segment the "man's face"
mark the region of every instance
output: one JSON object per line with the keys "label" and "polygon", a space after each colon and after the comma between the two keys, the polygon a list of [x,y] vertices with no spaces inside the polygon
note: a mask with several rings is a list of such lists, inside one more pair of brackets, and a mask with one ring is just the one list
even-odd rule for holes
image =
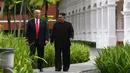
{"label": "man's face", "polygon": [[60,15],[58,17],[58,21],[63,22],[64,22],[64,16]]}
{"label": "man's face", "polygon": [[34,10],[34,14],[35,18],[39,19],[41,15],[41,14],[40,10],[36,10],[35,12]]}

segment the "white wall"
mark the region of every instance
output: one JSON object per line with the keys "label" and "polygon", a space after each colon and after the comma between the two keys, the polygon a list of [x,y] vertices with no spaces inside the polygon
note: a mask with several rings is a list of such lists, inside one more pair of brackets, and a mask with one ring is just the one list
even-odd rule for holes
{"label": "white wall", "polygon": [[[75,39],[73,40],[80,40],[96,42],[97,46],[97,48],[100,48],[108,46],[115,46],[116,44],[117,39],[116,34],[117,36],[116,31],[116,22],[115,22],[116,0],[61,0],[60,5],[60,12],[64,12],[67,13],[67,17],[66,19],[72,23],[75,31]],[[99,16],[102,19],[98,19]],[[85,10],[83,9],[85,6]],[[120,27],[120,23],[118,26]],[[99,8],[99,13],[98,11]],[[74,10],[74,14],[73,12]]]}

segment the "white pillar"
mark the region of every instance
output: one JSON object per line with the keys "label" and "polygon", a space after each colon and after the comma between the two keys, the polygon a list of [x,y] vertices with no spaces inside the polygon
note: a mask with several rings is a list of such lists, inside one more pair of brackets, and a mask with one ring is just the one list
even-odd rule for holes
{"label": "white pillar", "polygon": [[70,16],[66,16],[65,19],[65,20],[69,22],[69,18],[68,17]]}
{"label": "white pillar", "polygon": [[101,7],[98,7],[97,10],[97,35],[96,44],[96,48],[102,48],[102,40],[103,42],[101,35],[102,37],[102,14]]}
{"label": "white pillar", "polygon": [[71,21],[73,28],[74,26],[74,15],[71,15]]}
{"label": "white pillar", "polygon": [[74,30],[74,36],[75,34],[74,39],[75,40],[77,40],[77,34],[76,36],[77,26],[76,28],[77,24],[77,18],[75,17],[77,17],[75,13],[74,15],[74,28],[73,26]]}
{"label": "white pillar", "polygon": [[123,12],[124,18],[124,43],[129,42],[130,44],[130,0],[124,0],[124,8]]}
{"label": "white pillar", "polygon": [[[116,4],[112,3],[114,4],[108,4],[108,45],[106,46],[116,46],[116,41],[117,43],[116,36],[116,27],[115,18],[115,14],[116,10],[115,12],[116,8],[115,10]],[[111,0],[109,1],[114,1],[115,0]],[[110,3],[111,3],[112,2],[110,2]]]}
{"label": "white pillar", "polygon": [[[102,37],[101,38],[103,39],[102,42],[101,46],[102,45],[101,47],[106,47],[108,44],[107,45],[108,41],[108,25],[107,20],[108,22],[107,18],[108,18],[107,10],[107,6],[105,5],[103,6],[102,7]],[[110,16],[112,17],[111,14]],[[114,32],[115,32],[115,31],[114,30]]]}
{"label": "white pillar", "polygon": [[70,22],[70,16],[68,16],[68,22]]}
{"label": "white pillar", "polygon": [[92,40],[90,41],[95,42],[96,42],[96,32],[97,34],[96,30],[97,32],[96,25],[96,9],[92,9],[91,12],[91,34]]}
{"label": "white pillar", "polygon": [[85,39],[84,35],[85,27],[85,13],[83,12],[82,11],[80,16],[82,17],[80,17],[81,19],[80,27],[81,31],[81,40],[84,41]]}
{"label": "white pillar", "polygon": [[89,13],[87,14],[88,18],[88,22],[87,27],[88,28],[87,31],[87,38],[88,36],[87,41],[91,41],[92,37],[91,36],[92,32],[91,34],[91,10],[90,9],[86,11]]}
{"label": "white pillar", "polygon": [[82,21],[83,23],[82,19],[82,15],[80,11],[80,20],[79,29],[80,27],[79,32],[79,40],[82,40]]}
{"label": "white pillar", "polygon": [[89,39],[88,35],[90,35],[88,33],[89,27],[90,29],[89,24],[89,15],[90,11],[88,9],[85,13],[85,41],[88,41],[88,37]]}
{"label": "white pillar", "polygon": [[77,40],[80,40],[80,14],[78,12],[77,19]]}
{"label": "white pillar", "polygon": [[76,12],[76,32],[75,30],[76,34],[75,32],[76,36],[76,40],[78,40],[78,32],[79,26],[78,28],[79,23],[78,25],[79,21],[78,23],[78,14]]}

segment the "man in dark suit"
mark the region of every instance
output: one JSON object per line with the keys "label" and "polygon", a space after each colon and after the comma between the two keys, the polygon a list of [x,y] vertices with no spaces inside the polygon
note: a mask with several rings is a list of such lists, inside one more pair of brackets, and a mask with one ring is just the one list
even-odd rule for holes
{"label": "man in dark suit", "polygon": [[[31,56],[35,55],[36,49],[37,47],[37,51],[38,57],[43,58],[44,56],[44,47],[48,42],[49,37],[48,30],[48,26],[46,22],[41,19],[40,20],[41,11],[39,10],[35,10],[34,13],[34,18],[28,21],[28,24],[26,34],[27,41],[26,44],[29,45],[30,45],[30,56]],[[43,72],[42,65],[43,67],[43,60],[39,59],[38,60],[38,70],[39,68],[40,72]]]}
{"label": "man in dark suit", "polygon": [[63,56],[63,71],[68,71],[70,66],[70,45],[71,47],[70,38],[71,40],[74,36],[74,31],[71,23],[64,20],[65,14],[64,13],[60,13],[58,19],[58,21],[54,24],[52,33],[51,38],[51,43],[54,42],[55,46],[55,71],[61,71],[62,67],[61,60],[61,52]]}

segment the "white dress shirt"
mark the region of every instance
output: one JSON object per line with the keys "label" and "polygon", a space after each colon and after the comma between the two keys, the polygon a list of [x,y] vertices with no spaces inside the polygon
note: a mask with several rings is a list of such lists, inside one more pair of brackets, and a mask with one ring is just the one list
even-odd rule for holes
{"label": "white dress shirt", "polygon": [[[40,19],[38,19],[38,28],[40,24]],[[35,24],[36,26],[36,21],[37,19],[35,17]]]}

